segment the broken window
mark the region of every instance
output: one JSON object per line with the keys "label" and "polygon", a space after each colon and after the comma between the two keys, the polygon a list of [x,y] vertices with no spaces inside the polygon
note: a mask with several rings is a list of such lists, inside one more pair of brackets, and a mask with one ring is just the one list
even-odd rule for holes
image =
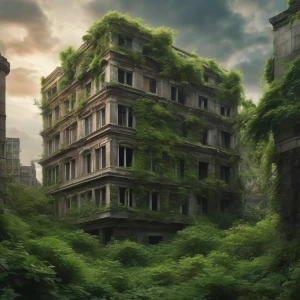
{"label": "broken window", "polygon": [[159,194],[157,192],[154,192],[150,193],[150,209],[154,211],[158,211],[159,209]]}
{"label": "broken window", "polygon": [[131,148],[123,147],[119,147],[119,167],[130,167],[132,166],[133,156],[133,149]]}
{"label": "broken window", "polygon": [[230,181],[230,167],[225,166],[221,166],[220,168],[221,176],[221,180],[223,180],[226,182],[224,183],[229,183]]}
{"label": "broken window", "polygon": [[118,35],[118,45],[122,47],[124,47],[128,49],[132,50],[132,41],[133,43],[132,39],[126,36]]}
{"label": "broken window", "polygon": [[144,90],[145,92],[149,92],[155,94],[156,94],[156,80],[151,78],[147,77],[144,76]]}
{"label": "broken window", "polygon": [[83,156],[83,160],[84,174],[87,174],[91,173],[91,154],[89,153]]}
{"label": "broken window", "polygon": [[198,210],[201,214],[208,214],[208,200],[206,198],[199,196],[196,197],[197,202]]}
{"label": "broken window", "polygon": [[106,187],[101,187],[103,188],[95,189],[95,205],[98,206],[106,206]]}
{"label": "broken window", "polygon": [[91,113],[88,117],[84,118],[84,136],[86,136],[90,134],[91,132],[92,134],[92,115]]}
{"label": "broken window", "polygon": [[230,148],[231,146],[231,134],[227,132],[222,131],[221,134],[221,147],[226,148]]}
{"label": "broken window", "polygon": [[87,98],[91,96],[91,91],[92,85],[91,81],[85,85],[85,90],[86,96]]}
{"label": "broken window", "polygon": [[118,69],[118,82],[124,84],[131,86],[132,86],[132,72],[128,72],[120,69]]}
{"label": "broken window", "polygon": [[199,96],[198,98],[199,104],[198,102],[199,108],[206,110],[208,110],[208,98],[202,97],[204,96]]}
{"label": "broken window", "polygon": [[120,187],[119,190],[119,204],[120,204],[127,207],[133,207],[133,190],[128,188]]}
{"label": "broken window", "polygon": [[230,107],[226,106],[221,106],[220,109],[220,114],[224,116],[230,117]]}
{"label": "broken window", "polygon": [[178,103],[185,104],[185,95],[183,89],[173,86],[171,86],[171,100],[178,102]]}
{"label": "broken window", "polygon": [[96,128],[98,129],[104,126],[105,124],[105,107],[104,107],[100,109],[96,112]]}
{"label": "broken window", "polygon": [[96,155],[96,170],[98,170],[102,169],[106,167],[106,146],[103,146],[103,147],[96,149],[95,153]]}
{"label": "broken window", "polygon": [[204,179],[208,177],[208,163],[203,162],[199,162],[199,180],[200,180]]}
{"label": "broken window", "polygon": [[118,125],[120,125],[128,127],[133,127],[133,117],[132,108],[130,107],[125,106],[121,105],[118,105]]}

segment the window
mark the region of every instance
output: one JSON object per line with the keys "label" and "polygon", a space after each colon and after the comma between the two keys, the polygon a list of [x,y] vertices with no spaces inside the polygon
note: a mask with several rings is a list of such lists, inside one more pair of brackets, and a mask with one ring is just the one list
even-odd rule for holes
{"label": "window", "polygon": [[70,112],[70,100],[68,99],[64,101],[65,110],[65,114],[68,114],[66,113]]}
{"label": "window", "polygon": [[202,139],[201,143],[204,145],[207,145],[208,143],[208,131],[206,130],[205,129],[202,135]]}
{"label": "window", "polygon": [[204,179],[208,177],[208,163],[203,162],[199,162],[199,180],[200,180]]}
{"label": "window", "polygon": [[54,176],[53,175],[54,182],[52,183],[56,184],[59,183],[59,165],[56,165],[54,168],[54,170],[53,174]]}
{"label": "window", "polygon": [[151,49],[149,47],[145,46],[143,46],[142,53],[142,54],[146,56],[150,56],[151,54]]}
{"label": "window", "polygon": [[65,164],[65,181],[67,181],[71,179],[74,179],[76,176],[76,160],[74,159],[66,163]]}
{"label": "window", "polygon": [[72,93],[69,98],[70,100],[70,110],[73,110],[75,106],[76,98],[76,93]]}
{"label": "window", "polygon": [[229,204],[229,200],[227,199],[221,199],[221,212],[226,212],[228,210]]}
{"label": "window", "polygon": [[200,96],[198,97],[199,103],[198,102],[199,108],[206,110],[208,110],[208,99],[204,97]]}
{"label": "window", "polygon": [[208,202],[206,198],[199,196],[196,197],[197,202],[198,210],[201,214],[208,214]]}
{"label": "window", "polygon": [[181,213],[182,215],[186,215],[187,216],[188,215],[189,205],[189,201],[187,200],[181,207]]}
{"label": "window", "polygon": [[71,208],[71,197],[70,199],[69,197],[65,199],[65,209],[68,210]]}
{"label": "window", "polygon": [[52,141],[51,138],[48,142],[48,155],[51,155],[53,150],[52,143]]}
{"label": "window", "polygon": [[91,173],[91,154],[89,153],[83,156],[83,162],[84,174],[88,174]]}
{"label": "window", "polygon": [[230,115],[230,107],[225,106],[221,106],[220,109],[220,113],[221,115],[229,117]]}
{"label": "window", "polygon": [[132,166],[133,156],[133,149],[131,148],[123,147],[119,147],[119,167],[130,167]]}
{"label": "window", "polygon": [[51,98],[53,96],[57,93],[57,86],[56,82],[53,86],[48,89],[46,93],[47,95],[47,99]]}
{"label": "window", "polygon": [[144,76],[144,90],[145,92],[149,92],[155,94],[156,94],[156,80],[151,78],[147,77]]}
{"label": "window", "polygon": [[105,107],[102,108],[96,112],[96,128],[98,129],[104,126],[106,122],[105,121]]}
{"label": "window", "polygon": [[48,128],[52,126],[52,113],[51,113],[47,116],[46,121],[46,128]]}
{"label": "window", "polygon": [[123,70],[118,69],[118,82],[124,84],[126,84],[132,86],[132,72],[128,72]]}
{"label": "window", "polygon": [[96,189],[95,192],[95,205],[98,206],[106,206],[106,187],[104,187],[102,188]]}
{"label": "window", "polygon": [[73,195],[72,197],[71,195],[71,207],[74,208],[78,208],[78,196],[77,195]]}
{"label": "window", "polygon": [[184,177],[184,160],[182,159],[177,159],[175,163],[175,166],[174,175],[180,177]]}
{"label": "window", "polygon": [[227,132],[222,131],[221,134],[221,147],[226,148],[230,148],[231,146],[231,134]]}
{"label": "window", "polygon": [[68,145],[69,145],[75,142],[77,138],[77,123],[75,123],[65,129],[65,144]]}
{"label": "window", "polygon": [[92,115],[91,113],[88,117],[84,118],[84,136],[86,136],[90,134],[91,132],[92,134]]}
{"label": "window", "polygon": [[205,75],[204,78],[205,82],[207,82],[208,84],[209,80],[209,76]]}
{"label": "window", "polygon": [[152,192],[150,195],[150,209],[153,211],[158,211],[159,209],[159,194],[156,192]]}
{"label": "window", "polygon": [[118,45],[126,48],[131,50],[132,48],[132,42],[133,42],[131,38],[124,36],[118,35]]}
{"label": "window", "polygon": [[60,142],[60,134],[57,134],[54,138],[54,150],[53,148],[54,152],[55,152],[59,150]]}
{"label": "window", "polygon": [[151,150],[149,152],[148,167],[149,170],[155,172],[155,161],[154,157],[155,158]]}
{"label": "window", "polygon": [[119,204],[120,204],[127,207],[133,207],[133,190],[128,188],[120,187],[119,190]]}
{"label": "window", "polygon": [[87,193],[87,201],[91,201],[93,199],[93,195],[92,190],[89,190]]}
{"label": "window", "polygon": [[130,107],[125,106],[121,105],[118,105],[118,125],[120,125],[128,127],[133,127],[133,117],[132,108]]}
{"label": "window", "polygon": [[99,90],[103,89],[105,84],[105,72],[101,74],[100,73],[99,80]]}
{"label": "window", "polygon": [[221,180],[223,180],[227,183],[231,182],[230,181],[230,167],[225,166],[221,166],[220,168],[221,174]]}
{"label": "window", "polygon": [[0,157],[4,157],[5,147],[5,143],[4,142],[0,142]]}
{"label": "window", "polygon": [[294,126],[294,134],[300,134],[300,124],[298,124]]}
{"label": "window", "polygon": [[182,104],[185,104],[185,96],[183,90],[183,89],[175,87],[176,86],[171,86],[171,100],[175,101]]}
{"label": "window", "polygon": [[92,84],[91,86],[91,81],[85,85],[85,90],[86,96],[87,98],[91,96],[91,90]]}
{"label": "window", "polygon": [[59,105],[57,105],[54,109],[54,121],[58,120],[59,118],[60,108],[59,110]]}
{"label": "window", "polygon": [[96,149],[95,153],[96,155],[96,170],[98,170],[102,169],[106,167],[106,146],[103,146],[103,147]]}

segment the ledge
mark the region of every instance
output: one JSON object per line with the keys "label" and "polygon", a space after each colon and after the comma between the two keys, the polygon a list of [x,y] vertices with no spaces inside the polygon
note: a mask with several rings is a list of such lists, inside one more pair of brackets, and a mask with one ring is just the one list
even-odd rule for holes
{"label": "ledge", "polygon": [[288,9],[273,17],[269,19],[270,24],[274,27],[274,29],[278,27],[279,23],[281,23],[287,21],[289,17],[297,13],[300,9],[300,3],[297,4]]}
{"label": "ledge", "polygon": [[0,69],[6,73],[6,75],[8,75],[10,71],[10,64],[5,57],[3,57],[0,53]]}

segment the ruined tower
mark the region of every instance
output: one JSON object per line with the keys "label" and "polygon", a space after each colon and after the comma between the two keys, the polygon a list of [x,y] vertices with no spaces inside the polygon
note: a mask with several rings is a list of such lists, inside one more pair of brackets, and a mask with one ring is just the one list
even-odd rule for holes
{"label": "ruined tower", "polygon": [[6,176],[5,157],[5,153],[6,131],[6,112],[5,108],[6,90],[6,76],[9,74],[10,70],[10,65],[6,58],[4,57],[0,54],[0,188],[3,186],[5,177]]}

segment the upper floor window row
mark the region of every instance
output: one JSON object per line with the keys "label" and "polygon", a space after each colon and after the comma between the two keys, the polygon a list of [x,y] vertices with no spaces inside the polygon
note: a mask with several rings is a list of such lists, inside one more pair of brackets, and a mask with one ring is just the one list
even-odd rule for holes
{"label": "upper floor window row", "polygon": [[55,83],[55,84],[51,86],[51,87],[47,89],[46,94],[46,98],[48,99],[55,95],[56,94],[58,90],[57,89],[57,83]]}

